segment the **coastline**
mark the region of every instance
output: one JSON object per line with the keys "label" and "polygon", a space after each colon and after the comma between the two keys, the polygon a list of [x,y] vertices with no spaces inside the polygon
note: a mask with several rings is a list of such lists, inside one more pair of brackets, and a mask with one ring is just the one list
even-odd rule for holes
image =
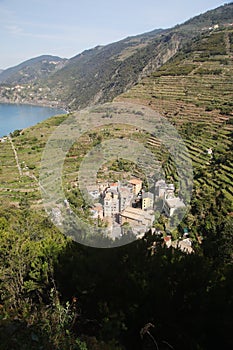
{"label": "coastline", "polygon": [[[60,115],[64,115],[70,113],[67,110],[58,106],[50,105],[45,105],[33,103],[21,103],[9,101],[5,102],[0,100],[1,113],[0,118],[0,139],[12,133],[16,130],[23,130],[33,126],[53,116]],[[23,118],[19,118],[19,115],[15,114],[15,110],[21,109],[21,116],[23,110]],[[44,113],[44,111],[40,109],[48,109]],[[31,110],[30,107],[34,108],[34,110]],[[37,112],[37,107],[40,108]],[[8,113],[8,111],[9,110],[12,112]]]}
{"label": "coastline", "polygon": [[0,97],[0,104],[20,105],[27,105],[43,107],[47,107],[57,109],[61,109],[65,111],[63,112],[69,113],[69,111],[67,105],[64,104],[66,103],[61,103],[56,101],[52,101],[42,100],[41,101],[37,100],[36,101],[22,100],[16,99],[18,100],[12,101],[11,99],[5,98]]}

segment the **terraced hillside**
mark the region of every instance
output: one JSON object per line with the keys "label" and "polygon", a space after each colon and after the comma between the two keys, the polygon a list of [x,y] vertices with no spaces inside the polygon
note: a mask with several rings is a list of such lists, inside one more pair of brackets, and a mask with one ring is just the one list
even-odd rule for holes
{"label": "terraced hillside", "polygon": [[204,189],[206,185],[210,191],[221,191],[227,199],[233,203],[233,159],[232,155],[233,117],[233,34],[232,26],[220,29],[212,30],[207,33],[202,33],[174,57],[159,69],[143,80],[130,90],[116,99],[122,101],[133,101],[147,105],[168,118],[177,128],[185,141],[191,156],[194,168],[196,189]]}
{"label": "terraced hillside", "polygon": [[[0,174],[1,178],[0,195],[0,199],[2,202],[6,201],[11,204],[18,205],[26,203],[33,208],[42,209],[41,193],[42,187],[40,183],[39,178],[42,154],[47,141],[57,126],[67,118],[67,115],[61,115],[50,118],[36,125],[20,132],[16,131],[6,140],[0,143]],[[84,134],[71,148],[67,154],[64,165],[63,172],[63,183],[66,194],[71,203],[81,208],[83,202],[77,186],[77,181],[80,165],[83,158],[91,149],[103,141],[111,140],[113,138],[120,139],[125,137],[138,142],[143,143],[156,154],[156,159],[161,161],[169,158],[167,152],[162,154],[160,148],[154,148],[154,142],[148,134],[138,132],[137,128],[121,124],[113,126],[95,128]],[[139,176],[137,167],[130,168],[126,162],[121,171],[117,171],[117,166],[115,163],[115,170],[110,161],[105,170],[100,168],[99,177],[100,181],[114,181],[115,175],[117,180],[124,176]],[[71,114],[75,116],[76,112]]]}
{"label": "terraced hillside", "polygon": [[[175,125],[184,139],[192,159],[195,172],[195,181],[196,189],[202,189],[206,185],[212,191],[220,190],[228,200],[233,201],[232,138],[232,86],[233,62],[232,58],[233,52],[233,31],[230,26],[223,29],[201,34],[199,38],[194,40],[170,61],[151,75],[145,78],[131,90],[116,99],[122,101],[131,101],[147,105],[164,115]],[[20,136],[13,138],[13,142],[8,141],[1,144],[1,197],[19,203],[22,198],[32,199],[32,204],[36,206],[40,203],[40,185],[38,181],[41,155],[47,139],[54,129],[66,116],[52,118],[32,128],[25,130]],[[102,140],[107,136],[97,129],[96,133],[87,137],[88,141],[73,147],[68,155],[65,165],[67,189],[72,188],[68,185],[76,182],[78,167],[77,158],[87,150],[98,138]],[[172,160],[161,149],[161,145],[155,137],[151,136],[142,141],[151,149],[156,151],[158,160],[163,162],[166,176],[176,183],[177,177]],[[22,177],[18,170],[12,145],[14,145],[22,172]],[[137,132],[133,137],[138,137]],[[108,134],[107,138],[113,135]]]}
{"label": "terraced hillside", "polygon": [[66,118],[66,115],[60,115],[51,118],[30,128],[23,130],[20,135],[17,131],[13,133],[11,138],[9,138],[4,142],[0,142],[0,176],[1,180],[0,189],[0,202],[17,205],[21,203],[33,206],[37,208],[41,201],[40,185],[39,180],[40,163],[43,150],[47,140],[54,129],[58,125]]}
{"label": "terraced hillside", "polygon": [[[177,129],[185,141],[193,163],[195,179],[194,200],[202,201],[203,210],[207,211],[212,209],[206,206],[214,198],[220,198],[224,204],[226,214],[232,210],[233,196],[233,188],[232,184],[233,174],[232,142],[233,130],[233,104],[232,100],[233,92],[233,27],[228,24],[212,30],[205,29],[187,44],[171,59],[159,69],[154,69],[153,73],[143,78],[138,84],[116,99],[117,101],[130,102],[147,105],[167,118]],[[20,205],[29,203],[32,207],[41,208],[41,200],[39,176],[41,156],[48,137],[59,124],[64,120],[67,116],[58,116],[43,122],[32,128],[25,130],[20,134],[14,133],[12,138],[0,144],[1,161],[0,166],[1,180],[0,195],[1,203],[6,201]],[[73,204],[81,207],[83,203],[78,200],[79,194],[76,184],[77,180],[78,168],[81,158],[88,150],[99,142],[110,137],[123,137],[119,134],[119,130],[94,130],[83,138],[83,142],[74,145],[68,154],[64,166],[64,186],[68,197]],[[141,141],[156,154],[158,160],[162,163],[166,178],[177,184],[178,179],[172,159],[153,135],[139,135],[136,130],[126,131],[131,134],[132,139]],[[102,171],[103,179],[107,175]],[[187,155],[180,155],[185,159]]]}

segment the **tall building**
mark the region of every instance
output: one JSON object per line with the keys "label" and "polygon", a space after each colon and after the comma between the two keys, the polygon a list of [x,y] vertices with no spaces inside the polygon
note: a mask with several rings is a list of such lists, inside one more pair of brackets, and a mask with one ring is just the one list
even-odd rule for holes
{"label": "tall building", "polygon": [[181,198],[175,196],[175,188],[174,184],[167,184],[163,179],[159,180],[155,183],[155,194],[157,198],[162,198],[163,200],[163,210],[166,216],[171,217],[174,213],[176,209],[181,208],[185,208],[185,204]]}
{"label": "tall building", "polygon": [[120,206],[119,208],[120,203],[119,199],[119,195],[118,191],[113,190],[111,191],[106,192],[104,200],[104,217],[113,217],[117,214],[119,213]]}
{"label": "tall building", "polygon": [[133,194],[131,188],[127,187],[121,187],[119,191],[120,207],[120,212],[124,210],[126,207],[130,205],[133,198]]}
{"label": "tall building", "polygon": [[154,201],[154,197],[153,193],[149,192],[143,192],[142,195],[142,209],[144,210],[153,209]]}
{"label": "tall building", "polygon": [[155,195],[158,197],[163,198],[166,191],[167,185],[165,181],[161,179],[162,180],[158,180],[155,184]]}

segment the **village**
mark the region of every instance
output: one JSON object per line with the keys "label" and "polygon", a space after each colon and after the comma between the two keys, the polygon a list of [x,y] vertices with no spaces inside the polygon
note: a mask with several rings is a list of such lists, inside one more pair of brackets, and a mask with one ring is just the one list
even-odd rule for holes
{"label": "village", "polygon": [[138,178],[133,178],[128,181],[100,184],[95,186],[91,186],[87,189],[90,197],[94,203],[90,210],[91,216],[94,220],[102,221],[107,227],[113,239],[122,236],[126,229],[130,229],[138,238],[143,236],[149,229],[152,229],[155,218],[155,212],[157,208],[157,202],[162,200],[162,211],[168,218],[172,217],[178,208],[185,208],[185,204],[181,198],[175,195],[175,188],[174,184],[168,184],[162,179],[158,180],[151,189],[147,190],[144,186],[142,180]]}

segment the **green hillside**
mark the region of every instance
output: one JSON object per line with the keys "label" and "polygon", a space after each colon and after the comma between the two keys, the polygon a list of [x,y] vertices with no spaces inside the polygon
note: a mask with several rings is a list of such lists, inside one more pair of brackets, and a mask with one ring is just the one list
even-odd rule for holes
{"label": "green hillside", "polygon": [[[44,122],[40,123],[33,127],[27,129],[20,134],[16,132],[12,134],[12,144],[8,139],[6,142],[0,143],[0,153],[1,157],[0,170],[1,181],[0,190],[1,203],[15,204],[18,206],[20,202],[24,202],[25,200],[33,207],[37,207],[41,197],[39,185],[39,174],[41,158],[43,150],[48,139],[53,130],[66,118],[66,115],[62,116],[50,118]],[[18,162],[21,172],[17,166],[14,150],[17,152]]]}
{"label": "green hillside", "polygon": [[5,70],[1,72],[0,80],[0,84],[8,85],[12,85],[25,84],[31,83],[37,80],[40,80],[48,76],[64,66],[66,60],[56,56],[47,55],[44,55],[28,60],[14,67]]}

